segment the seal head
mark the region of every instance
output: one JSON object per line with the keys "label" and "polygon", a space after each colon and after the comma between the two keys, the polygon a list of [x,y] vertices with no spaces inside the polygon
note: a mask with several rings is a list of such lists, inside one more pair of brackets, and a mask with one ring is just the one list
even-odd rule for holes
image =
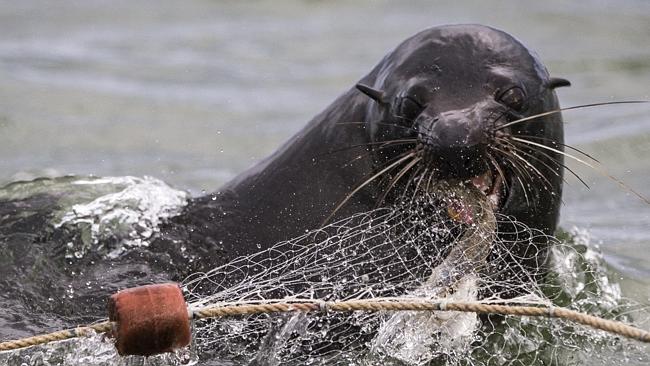
{"label": "seal head", "polygon": [[[559,109],[553,88],[568,85],[568,81],[550,77],[536,55],[507,33],[481,25],[455,25],[428,29],[406,40],[387,56],[357,85],[357,89],[374,101],[368,105],[365,118],[370,140],[376,143],[411,139],[415,141],[422,166],[432,172],[437,179],[470,179],[492,196],[499,210],[550,234],[555,228],[559,211],[562,177],[562,156],[550,150],[536,149],[511,139],[517,136],[561,150],[563,139],[562,119],[559,113],[541,117],[510,127],[502,127],[513,121]],[[375,160],[384,163],[413,147],[406,145],[392,149],[375,149]]]}

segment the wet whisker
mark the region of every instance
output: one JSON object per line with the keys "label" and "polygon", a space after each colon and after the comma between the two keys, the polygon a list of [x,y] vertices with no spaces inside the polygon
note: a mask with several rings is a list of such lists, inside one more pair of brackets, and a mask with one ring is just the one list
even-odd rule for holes
{"label": "wet whisker", "polygon": [[415,156],[409,163],[404,166],[401,170],[389,183],[387,187],[381,197],[376,204],[375,208],[379,207],[383,202],[387,196],[390,191],[394,188],[398,181],[416,165],[423,158]]}
{"label": "wet whisker", "polygon": [[531,145],[539,147],[562,155],[572,159],[594,170],[607,177],[615,182],[625,190],[634,194],[635,195],[647,204],[650,204],[650,200],[641,194],[624,183],[624,182],[610,174],[601,166],[595,166],[581,159],[557,149],[552,148],[548,146],[538,143],[524,139],[514,137],[510,137],[512,140]]}
{"label": "wet whisker", "polygon": [[487,156],[493,166],[497,171],[497,172],[501,178],[504,185],[505,185],[506,189],[508,189],[508,182],[502,168],[498,162],[493,155],[488,152],[487,151]]}
{"label": "wet whisker", "polygon": [[586,108],[593,107],[609,105],[624,104],[637,104],[650,103],[650,101],[646,100],[632,100],[628,101],[621,101],[603,102],[586,104],[563,108],[553,110],[518,119],[514,121],[504,124],[495,128],[496,130],[500,130],[520,123],[551,115],[560,113],[564,111]]}
{"label": "wet whisker", "polygon": [[377,141],[368,143],[351,145],[346,147],[334,150],[329,151],[315,157],[322,157],[341,152],[347,151],[355,148],[364,147],[368,147],[370,148],[376,145],[381,145],[373,149],[377,150],[392,146],[397,146],[401,145],[414,144],[417,142],[417,139],[394,139],[396,140]]}
{"label": "wet whisker", "polygon": [[387,166],[382,169],[360,184],[339,203],[332,212],[325,220],[322,225],[324,225],[343,207],[356,193],[382,175],[389,171],[393,169],[400,164],[416,155],[416,151],[411,151],[407,153],[399,156],[398,156],[395,161],[391,163]]}
{"label": "wet whisker", "polygon": [[[561,167],[573,175],[577,179],[588,189],[591,187],[585,182],[583,178],[578,175],[575,171],[551,156],[545,151],[540,149],[533,149],[536,153],[541,155],[559,167]],[[513,141],[506,140],[513,148],[517,144],[524,146],[530,146]],[[523,150],[524,149],[519,149],[519,151],[524,152],[529,155],[533,155]],[[541,163],[541,159],[537,158]],[[566,180],[564,181],[568,184]]]}
{"label": "wet whisker", "polygon": [[546,141],[550,141],[552,144],[561,146],[572,150],[579,153],[592,160],[599,163],[601,162],[591,155],[573,146],[567,144],[561,143],[549,138],[539,137],[540,136],[525,135],[521,135],[517,134],[517,137],[525,138],[530,139],[530,138],[540,140]]}
{"label": "wet whisker", "polygon": [[545,185],[549,191],[553,194],[557,194],[552,184],[539,170],[532,164],[526,159],[518,154],[517,153],[516,149],[512,149],[511,154],[519,160],[521,161],[529,168],[538,176],[543,180]]}

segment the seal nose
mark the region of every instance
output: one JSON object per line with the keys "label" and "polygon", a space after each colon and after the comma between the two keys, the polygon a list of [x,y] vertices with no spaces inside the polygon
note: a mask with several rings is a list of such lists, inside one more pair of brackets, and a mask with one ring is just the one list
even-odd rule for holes
{"label": "seal nose", "polygon": [[418,138],[424,149],[424,160],[431,164],[440,178],[454,178],[465,179],[482,174],[488,169],[486,158],[487,142],[487,136],[480,120],[462,110],[443,112],[434,118],[424,116],[417,125],[418,129]]}

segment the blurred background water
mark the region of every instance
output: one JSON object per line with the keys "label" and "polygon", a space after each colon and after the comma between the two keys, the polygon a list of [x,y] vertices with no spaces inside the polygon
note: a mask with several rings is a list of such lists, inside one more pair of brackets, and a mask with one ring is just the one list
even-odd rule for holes
{"label": "blurred background water", "polygon": [[[479,23],[494,26],[513,34],[541,56],[552,75],[570,79],[574,86],[557,90],[563,106],[614,100],[650,99],[650,2],[639,0],[546,1],[524,2],[514,0],[483,2],[414,1],[410,2],[281,1],[263,2],[217,1],[29,1],[0,1],[0,184],[37,177],[70,174],[108,176],[154,176],[195,195],[213,190],[279,146],[336,97],[352,85],[403,39],[429,26],[452,23]],[[592,188],[588,190],[568,176],[561,223],[566,230],[574,226],[588,231],[619,278],[627,296],[650,302],[650,207],[606,177],[568,161]],[[579,110],[565,113],[567,142],[599,158],[609,172],[646,196],[650,196],[650,105],[624,105]]]}

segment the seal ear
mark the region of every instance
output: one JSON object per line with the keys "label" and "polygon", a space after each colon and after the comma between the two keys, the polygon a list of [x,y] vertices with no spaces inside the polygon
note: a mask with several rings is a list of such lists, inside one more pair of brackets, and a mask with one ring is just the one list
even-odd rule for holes
{"label": "seal ear", "polygon": [[375,101],[380,104],[386,104],[385,95],[383,91],[375,89],[364,84],[360,83],[359,82],[356,86],[357,89],[364,94]]}
{"label": "seal ear", "polygon": [[569,80],[562,78],[551,77],[547,85],[550,89],[554,89],[558,87],[572,86]]}

